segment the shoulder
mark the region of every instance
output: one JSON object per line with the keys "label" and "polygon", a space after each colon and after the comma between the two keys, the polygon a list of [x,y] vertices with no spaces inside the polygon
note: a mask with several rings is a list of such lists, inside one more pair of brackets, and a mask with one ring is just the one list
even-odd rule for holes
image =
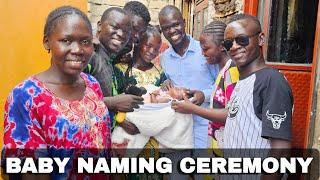
{"label": "shoulder", "polygon": [[43,88],[43,85],[42,87],[41,82],[36,79],[35,76],[32,76],[28,78],[14,87],[11,93],[17,95],[21,95],[25,94],[36,95],[41,92],[42,92]]}
{"label": "shoulder", "polygon": [[170,44],[169,48],[167,48],[164,52],[160,54],[160,63],[163,68],[165,67],[165,63],[169,61],[171,59],[170,55],[172,54],[173,50],[171,45]]}
{"label": "shoulder", "polygon": [[94,86],[99,85],[99,83],[95,77],[89,74],[83,73],[81,73],[80,76],[82,77],[86,84],[87,85],[91,87]]}
{"label": "shoulder", "polygon": [[190,42],[190,44],[191,48],[195,50],[195,51],[200,53],[201,54],[202,54],[202,50],[200,44],[200,42],[192,37],[188,35]]}
{"label": "shoulder", "polygon": [[103,48],[101,44],[95,44],[94,47],[94,51],[92,57],[91,56],[90,62],[94,62],[105,59],[106,58],[108,58],[108,55],[105,53]]}
{"label": "shoulder", "polygon": [[260,70],[256,72],[256,81],[258,82],[262,82],[262,83],[266,81],[268,82],[272,82],[284,84],[288,84],[288,82],[284,75],[277,70],[278,69],[270,68],[269,67]]}
{"label": "shoulder", "polygon": [[[40,94],[42,94],[44,89],[42,85],[41,86],[41,82],[35,79],[34,76],[32,76],[15,86],[9,94],[8,98],[7,99],[7,103],[12,103],[18,101],[21,103],[26,104],[23,106],[31,106],[32,100],[30,99],[32,99]],[[17,105],[19,104],[14,103]]]}
{"label": "shoulder", "polygon": [[160,59],[164,57],[166,57],[170,55],[172,51],[172,46],[168,46],[170,47],[168,48],[161,53],[160,55]]}
{"label": "shoulder", "polygon": [[292,90],[289,84],[289,83],[283,74],[279,72],[279,70],[271,68],[265,68],[261,70],[260,70],[256,73],[256,77],[255,84],[254,86],[257,91],[255,92],[259,92],[259,88],[262,92],[264,89],[266,94],[270,94],[270,93],[274,95],[279,94],[286,94],[290,96],[292,99]]}

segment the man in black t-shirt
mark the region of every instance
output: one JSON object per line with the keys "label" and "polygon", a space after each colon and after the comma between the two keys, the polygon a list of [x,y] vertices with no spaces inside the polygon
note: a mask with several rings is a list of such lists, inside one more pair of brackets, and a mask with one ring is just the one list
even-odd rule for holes
{"label": "man in black t-shirt", "polygon": [[291,132],[293,101],[293,97],[291,89],[285,77],[277,70],[271,68],[266,65],[264,59],[262,52],[262,47],[265,40],[264,34],[261,30],[261,25],[257,18],[250,15],[242,14],[233,16],[226,28],[223,45],[239,69],[240,79],[234,90],[228,105],[229,112],[226,120],[223,145],[225,149],[272,149],[268,152],[268,156],[278,157],[287,156],[287,151],[277,150],[274,149],[287,149],[291,148]]}
{"label": "man in black t-shirt", "polygon": [[225,33],[224,45],[227,50],[239,69],[240,75],[240,80],[237,84],[230,99],[228,118],[227,116],[224,138],[224,148],[272,148],[275,147],[290,148],[293,98],[291,89],[287,81],[279,71],[268,67],[265,63],[262,53],[262,46],[264,43],[264,35],[261,31],[261,27],[257,18],[249,15],[242,14],[235,15],[227,26]]}

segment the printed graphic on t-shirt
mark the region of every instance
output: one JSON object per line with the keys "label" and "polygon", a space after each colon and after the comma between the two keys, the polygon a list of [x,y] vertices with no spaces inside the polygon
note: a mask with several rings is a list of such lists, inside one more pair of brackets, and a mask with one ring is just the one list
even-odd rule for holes
{"label": "printed graphic on t-shirt", "polygon": [[239,102],[239,98],[237,96],[233,96],[230,101],[229,104],[229,109],[228,118],[232,119],[236,117],[238,112],[239,112],[239,107],[240,109]]}
{"label": "printed graphic on t-shirt", "polygon": [[284,119],[288,116],[287,115],[285,111],[283,115],[279,114],[273,114],[269,113],[269,109],[266,113],[267,119],[271,121],[274,129],[279,129],[281,125],[282,122],[286,120]]}

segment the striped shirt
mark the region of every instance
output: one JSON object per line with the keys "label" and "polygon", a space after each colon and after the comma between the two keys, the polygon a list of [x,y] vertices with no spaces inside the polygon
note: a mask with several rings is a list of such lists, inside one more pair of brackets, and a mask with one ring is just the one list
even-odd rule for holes
{"label": "striped shirt", "polygon": [[260,70],[259,70],[244,78],[240,79],[236,85],[228,105],[229,111],[225,126],[224,137],[224,147],[225,149],[243,148],[270,149],[270,138],[282,139],[291,141],[291,126],[293,102],[293,98],[291,89],[287,81],[279,71],[271,68],[265,68]]}

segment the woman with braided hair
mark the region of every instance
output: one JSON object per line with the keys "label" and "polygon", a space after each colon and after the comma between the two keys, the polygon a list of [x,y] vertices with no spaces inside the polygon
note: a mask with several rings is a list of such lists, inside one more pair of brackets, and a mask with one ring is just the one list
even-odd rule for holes
{"label": "woman with braided hair", "polygon": [[[224,33],[226,26],[226,24],[220,21],[215,20],[206,26],[201,34],[200,38],[200,42],[203,53],[206,59],[209,64],[218,64],[220,70],[216,80],[213,92],[211,98],[210,109],[208,109],[192,104],[186,97],[184,102],[173,102],[171,107],[178,112],[196,114],[212,121],[209,125],[209,147],[215,149],[222,148],[223,138],[223,130],[224,122],[227,117],[228,112],[227,108],[227,104],[230,99],[230,97],[236,83],[239,79],[239,74],[238,70],[233,62],[227,54],[227,52],[222,44],[224,37]],[[214,151],[219,155],[222,154],[218,151]]]}

